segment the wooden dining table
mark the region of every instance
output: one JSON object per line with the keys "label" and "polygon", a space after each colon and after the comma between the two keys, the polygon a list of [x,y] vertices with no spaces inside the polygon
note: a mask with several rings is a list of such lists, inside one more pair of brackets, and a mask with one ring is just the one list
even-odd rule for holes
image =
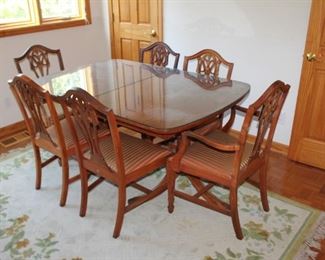
{"label": "wooden dining table", "polygon": [[241,101],[250,92],[250,84],[234,80],[228,81],[224,79],[205,76],[195,73],[185,72],[180,70],[160,67],[128,60],[113,59],[82,66],[50,75],[38,81],[43,87],[49,90],[52,95],[58,96],[63,94],[69,89],[75,87],[83,88],[105,105],[113,110],[117,118],[118,124],[134,130],[143,134],[166,139],[180,134],[181,132],[199,127],[210,122],[218,116]]}

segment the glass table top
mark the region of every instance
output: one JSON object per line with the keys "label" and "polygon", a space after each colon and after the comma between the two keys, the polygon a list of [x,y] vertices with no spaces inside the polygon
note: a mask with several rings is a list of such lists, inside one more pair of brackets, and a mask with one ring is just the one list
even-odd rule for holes
{"label": "glass table top", "polygon": [[249,92],[250,88],[249,84],[234,80],[216,79],[198,74],[185,72],[176,69],[164,68],[127,60],[110,60],[99,62],[48,76],[38,81],[43,87],[49,90],[52,95],[63,95],[69,88],[79,87],[86,90],[106,106],[112,109],[122,124],[131,125],[159,134],[175,134],[192,128],[232,107],[245,97]]}

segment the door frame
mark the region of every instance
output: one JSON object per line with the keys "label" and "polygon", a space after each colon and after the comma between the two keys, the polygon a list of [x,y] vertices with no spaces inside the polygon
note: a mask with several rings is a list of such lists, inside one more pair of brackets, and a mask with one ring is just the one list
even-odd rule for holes
{"label": "door frame", "polygon": [[[113,4],[113,0],[108,0],[109,4],[108,2],[109,23],[110,35],[109,33],[110,39],[109,39],[111,46],[111,55],[112,59],[116,58],[115,48],[114,37],[114,21]],[[157,0],[158,2],[158,22],[159,20],[158,28],[158,32],[157,32],[160,37],[158,37],[158,41],[163,41],[163,0]],[[134,0],[130,0],[132,1]]]}
{"label": "door frame", "polygon": [[305,99],[308,94],[309,90],[306,86],[307,86],[310,79],[310,75],[313,73],[314,67],[313,61],[308,61],[306,57],[307,53],[317,53],[319,56],[318,49],[318,41],[321,41],[321,32],[316,31],[319,27],[324,19],[324,17],[320,16],[324,11],[319,10],[319,4],[318,0],[312,0],[311,5],[307,32],[303,56],[303,61],[301,69],[299,87],[296,102],[294,118],[292,127],[290,140],[288,154],[288,158],[292,160],[312,166],[322,168],[317,161],[313,161],[304,158],[300,151],[307,151],[307,144],[302,141],[304,137],[301,128],[303,124],[299,116],[302,114],[306,113],[307,105]]}

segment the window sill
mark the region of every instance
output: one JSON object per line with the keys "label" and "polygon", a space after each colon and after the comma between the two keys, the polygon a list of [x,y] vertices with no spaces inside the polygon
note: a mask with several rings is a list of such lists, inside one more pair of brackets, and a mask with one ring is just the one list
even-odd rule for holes
{"label": "window sill", "polygon": [[70,27],[86,25],[91,24],[91,20],[89,19],[75,19],[73,20],[55,21],[44,23],[40,25],[32,25],[28,24],[10,28],[0,29],[0,37],[4,37],[17,35],[31,33],[50,30],[66,28]]}

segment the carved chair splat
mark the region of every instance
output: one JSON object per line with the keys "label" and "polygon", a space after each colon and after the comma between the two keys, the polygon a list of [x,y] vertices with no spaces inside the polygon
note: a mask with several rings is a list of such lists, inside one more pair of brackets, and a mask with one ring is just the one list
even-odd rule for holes
{"label": "carved chair splat", "polygon": [[228,70],[226,78],[227,80],[231,80],[231,77],[234,64],[225,60],[219,53],[211,49],[204,49],[190,56],[185,56],[184,58],[183,69],[184,71],[188,71],[188,66],[190,61],[196,61],[196,72],[199,74],[208,76],[212,76],[215,78],[219,78],[219,73],[220,67],[221,65],[226,66]]}
{"label": "carved chair splat", "polygon": [[49,55],[56,55],[58,59],[59,65],[60,70],[63,71],[64,70],[64,66],[62,57],[61,52],[59,49],[54,50],[46,47],[42,45],[33,45],[26,50],[22,56],[15,58],[14,59],[14,60],[18,73],[23,73],[22,69],[20,64],[26,59],[28,60],[30,67],[30,68],[34,73],[37,78],[42,77],[49,74],[49,69],[51,64],[49,59]]}
{"label": "carved chair splat", "polygon": [[162,42],[156,42],[145,48],[140,49],[140,62],[144,62],[144,57],[146,52],[150,53],[150,64],[165,67],[168,65],[169,60],[169,56],[171,55],[175,57],[173,69],[177,69],[178,64],[180,55],[180,54],[173,51],[166,43]]}

